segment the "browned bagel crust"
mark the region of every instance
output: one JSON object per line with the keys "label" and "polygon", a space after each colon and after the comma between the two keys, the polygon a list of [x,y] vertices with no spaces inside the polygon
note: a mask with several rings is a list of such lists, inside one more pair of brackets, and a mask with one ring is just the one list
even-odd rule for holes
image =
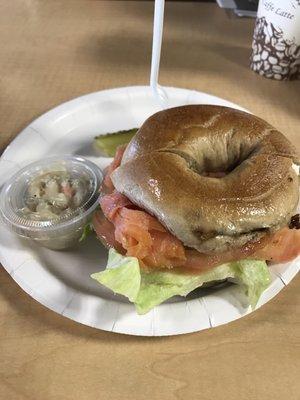
{"label": "browned bagel crust", "polygon": [[[292,168],[292,162],[299,164],[299,158],[295,149],[284,135],[261,119],[241,111],[225,107],[205,105],[189,105],[166,110],[155,114],[146,120],[126,149],[121,165],[111,176],[116,189],[128,197],[135,203],[154,215],[187,246],[192,247],[202,252],[223,251],[231,247],[241,246],[251,239],[278,229],[287,224],[294,212],[298,203],[299,191],[298,176]],[[227,175],[222,178],[203,176],[206,172],[216,172],[227,171]]]}

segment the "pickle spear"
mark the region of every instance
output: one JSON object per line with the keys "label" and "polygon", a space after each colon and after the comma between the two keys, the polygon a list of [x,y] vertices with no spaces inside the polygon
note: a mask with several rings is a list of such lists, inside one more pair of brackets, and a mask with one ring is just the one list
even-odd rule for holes
{"label": "pickle spear", "polygon": [[97,136],[94,140],[94,147],[99,150],[107,156],[112,157],[115,155],[117,147],[121,145],[128,144],[129,142],[138,130],[138,128],[132,128],[134,129],[120,131]]}

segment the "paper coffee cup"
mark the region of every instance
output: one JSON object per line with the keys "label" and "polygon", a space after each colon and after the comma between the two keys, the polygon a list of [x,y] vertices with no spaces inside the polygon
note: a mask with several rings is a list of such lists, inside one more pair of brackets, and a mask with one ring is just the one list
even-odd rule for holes
{"label": "paper coffee cup", "polygon": [[300,79],[300,0],[260,0],[258,10],[253,39],[251,61],[250,67],[254,71],[265,77],[279,80],[296,79]]}

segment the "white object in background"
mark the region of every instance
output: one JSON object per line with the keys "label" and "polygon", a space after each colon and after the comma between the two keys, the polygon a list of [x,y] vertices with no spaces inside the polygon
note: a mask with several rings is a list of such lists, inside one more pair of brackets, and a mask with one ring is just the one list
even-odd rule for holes
{"label": "white object in background", "polygon": [[224,8],[231,9],[235,9],[236,7],[236,5],[234,1],[232,0],[217,0],[217,2],[219,6],[219,7]]}
{"label": "white object in background", "polygon": [[250,11],[244,10],[237,9],[233,10],[235,15],[237,15],[239,17],[246,17],[255,18],[257,14],[258,13],[254,11]]}
{"label": "white object in background", "polygon": [[155,0],[154,18],[153,27],[152,57],[151,62],[150,85],[152,91],[155,97],[164,109],[166,108],[168,99],[165,91],[158,83],[159,72],[160,64],[161,51],[163,31],[164,14],[164,10],[165,0]]}
{"label": "white object in background", "polygon": [[[0,262],[20,287],[32,297],[50,309],[62,315],[79,322],[99,329],[135,335],[155,336],[174,335],[198,331],[230,322],[251,312],[249,308],[243,308],[240,301],[238,287],[230,286],[197,298],[176,297],[157,307],[146,315],[141,316],[137,315],[134,306],[123,297],[116,295],[90,278],[90,274],[105,268],[107,257],[107,251],[93,236],[85,243],[71,250],[55,252],[20,239],[2,225],[0,231]],[[102,168],[106,167],[111,159],[99,156],[92,147],[93,138],[97,135],[139,126],[151,115],[160,109],[152,94],[152,90],[148,87],[128,87],[92,93],[65,103],[46,113],[34,121],[15,138],[0,159],[0,182],[4,182],[19,168],[45,156],[64,154],[81,155],[96,163]],[[272,282],[260,299],[258,306],[262,305],[274,297],[295,276],[299,269],[300,257],[289,263],[270,266]],[[189,90],[166,87],[170,107],[188,104],[213,104],[242,109],[238,106],[223,99],[203,93]]]}
{"label": "white object in background", "polygon": [[239,17],[248,17],[255,18],[257,13],[255,12],[257,11],[252,11],[248,9],[246,3],[244,6],[246,7],[245,11],[244,9],[238,9],[237,6],[236,2],[233,0],[217,0],[217,5],[218,3],[219,7],[224,8],[228,10],[232,10],[235,15]]}

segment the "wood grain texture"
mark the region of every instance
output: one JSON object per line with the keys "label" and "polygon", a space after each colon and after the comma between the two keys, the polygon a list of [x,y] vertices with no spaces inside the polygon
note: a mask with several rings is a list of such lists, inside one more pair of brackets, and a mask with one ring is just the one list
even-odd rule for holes
{"label": "wood grain texture", "polygon": [[[255,313],[225,326],[193,334],[167,338],[139,338],[103,332],[74,323],[48,310],[33,300],[16,285],[2,268],[0,274],[0,400],[68,400],[95,399],[108,400],[147,399],[184,400],[188,399],[215,400],[278,400],[283,398],[298,400],[300,391],[299,375],[300,371],[300,276],[296,277],[276,298]],[[148,83],[153,6],[150,2],[90,1],[0,0],[0,133],[0,148],[4,148],[16,134],[32,120],[50,108],[76,96],[105,88]],[[166,4],[166,24],[160,80],[162,84],[202,90],[238,103],[274,125],[299,146],[300,98],[300,82],[276,82],[261,78],[249,70],[248,61],[254,20],[229,19],[215,4],[174,2]]]}

